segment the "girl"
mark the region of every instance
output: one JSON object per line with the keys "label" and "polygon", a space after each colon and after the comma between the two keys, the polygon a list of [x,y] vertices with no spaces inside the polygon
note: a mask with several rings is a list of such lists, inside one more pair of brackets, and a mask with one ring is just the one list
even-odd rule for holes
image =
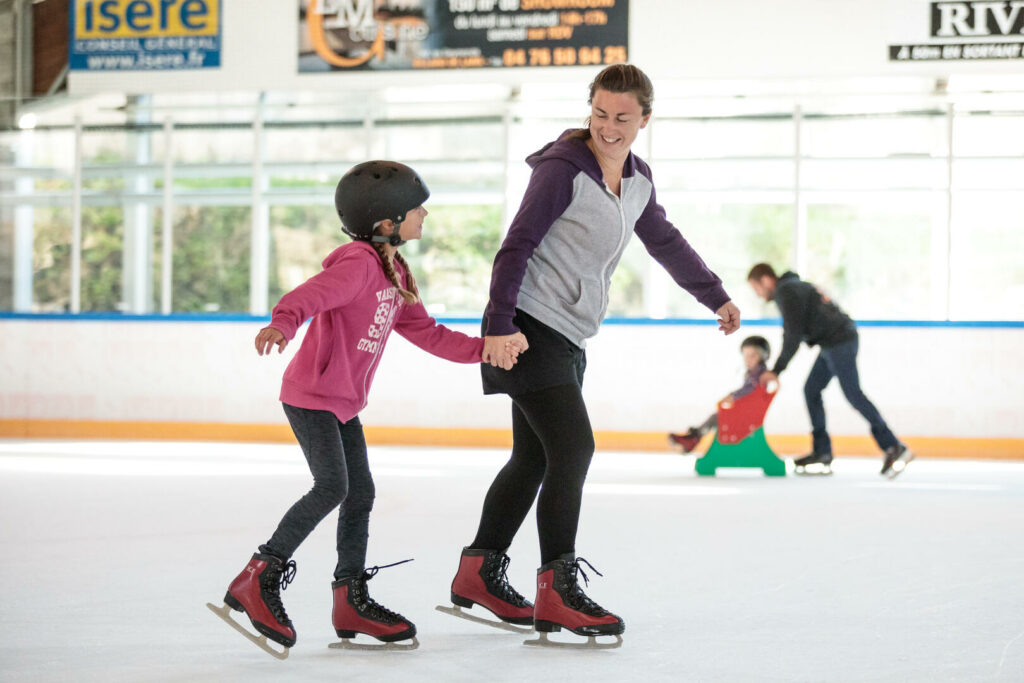
{"label": "girl", "polygon": [[[416,172],[403,164],[387,161],[369,161],[353,167],[339,180],[334,201],[345,231],[354,241],[337,248],[323,262],[324,270],[284,296],[272,312],[271,324],[256,335],[255,344],[258,355],[268,354],[275,344],[280,354],[306,319],[313,318],[300,348],[284,373],[280,397],[287,417],[312,472],[315,485],[287,511],[274,532],[229,587],[219,614],[241,630],[228,615],[228,608],[245,612],[263,638],[248,637],[270,653],[282,658],[296,641],[296,632],[283,607],[279,593],[295,576],[295,562],[289,559],[308,534],[331,510],[340,509],[337,531],[338,562],[333,575],[333,625],[339,637],[350,638],[361,632],[386,643],[412,639],[408,647],[415,647],[416,626],[401,615],[382,607],[368,595],[366,583],[380,567],[365,568],[369,517],[375,495],[359,413],[364,406],[377,365],[392,329],[427,352],[457,363],[481,362],[483,341],[445,328],[428,315],[419,299],[416,283],[397,247],[407,241],[421,238],[428,189]],[[508,366],[526,345],[522,335],[501,363]],[[285,646],[283,654],[267,646],[266,638]]]}

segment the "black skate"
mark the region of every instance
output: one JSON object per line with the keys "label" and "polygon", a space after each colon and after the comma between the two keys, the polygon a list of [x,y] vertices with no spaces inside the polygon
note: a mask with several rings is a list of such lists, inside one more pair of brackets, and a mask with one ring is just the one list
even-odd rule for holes
{"label": "black skate", "polygon": [[909,462],[914,459],[915,455],[905,444],[900,443],[887,449],[886,449],[882,468],[880,474],[891,479],[900,474],[906,467]]}
{"label": "black skate", "polygon": [[794,461],[795,468],[794,473],[798,475],[809,475],[824,476],[832,474],[831,464],[833,457],[831,453],[812,453],[795,460]]}

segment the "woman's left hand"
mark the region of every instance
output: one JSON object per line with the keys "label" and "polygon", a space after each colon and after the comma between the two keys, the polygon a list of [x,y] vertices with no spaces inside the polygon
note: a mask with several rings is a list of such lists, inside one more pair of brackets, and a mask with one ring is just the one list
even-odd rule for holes
{"label": "woman's left hand", "polygon": [[715,312],[718,317],[719,327],[727,336],[740,328],[740,311],[731,301],[727,301],[721,308]]}

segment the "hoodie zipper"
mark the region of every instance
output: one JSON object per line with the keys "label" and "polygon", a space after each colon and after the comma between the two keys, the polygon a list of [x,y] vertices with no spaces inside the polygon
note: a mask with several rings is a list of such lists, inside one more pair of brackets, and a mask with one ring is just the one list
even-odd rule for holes
{"label": "hoodie zipper", "polygon": [[[602,293],[602,302],[601,317],[603,317],[608,307],[608,285],[610,282],[610,274],[606,275],[607,271],[615,257],[615,255],[620,254],[627,230],[626,223],[626,219],[622,202],[620,197],[610,190],[606,184],[604,184],[605,191],[615,200],[619,212],[620,222],[620,233],[618,243],[612,257],[605,262],[603,269],[601,281]],[[620,184],[620,194],[622,191],[622,187]]]}

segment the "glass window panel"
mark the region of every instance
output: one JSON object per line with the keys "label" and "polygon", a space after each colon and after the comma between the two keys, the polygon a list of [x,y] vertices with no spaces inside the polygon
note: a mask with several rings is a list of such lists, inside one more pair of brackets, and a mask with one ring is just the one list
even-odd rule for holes
{"label": "glass window panel", "polygon": [[384,139],[386,158],[411,162],[422,159],[438,159],[461,160],[487,159],[500,160],[504,158],[505,137],[502,123],[483,123],[461,122],[456,125],[439,121],[426,125],[389,125],[377,128],[375,134]]}
{"label": "glass window panel", "polygon": [[32,140],[29,144],[31,151],[27,165],[39,171],[34,186],[35,193],[70,191],[72,186],[71,176],[74,163],[74,133],[70,130],[34,130],[24,133]]}
{"label": "glass window panel", "polygon": [[1024,320],[1024,261],[1020,258],[1024,251],[1024,213],[1020,209],[1019,193],[1001,192],[962,192],[955,198],[953,212],[953,226],[951,318],[963,320]]}
{"label": "glass window panel", "polygon": [[735,156],[791,156],[794,149],[794,125],[789,115],[776,119],[705,119],[699,120],[653,119],[650,132],[658,159],[711,158]]}
{"label": "glass window panel", "polygon": [[249,301],[251,211],[249,207],[222,206],[185,206],[175,208],[173,226],[172,308],[174,312],[249,312]]}
{"label": "glass window panel", "polygon": [[491,267],[502,238],[501,205],[433,205],[428,202],[427,207],[429,213],[424,223],[423,238],[404,245],[401,250],[416,278],[422,300],[432,315],[481,317],[488,299]]}
{"label": "glass window panel", "polygon": [[821,118],[810,115],[804,117],[801,128],[802,132],[801,147],[802,154],[812,157],[886,157],[894,155],[932,156],[943,157],[947,154],[947,120],[944,113],[929,116],[919,115],[885,115],[854,117]]}
{"label": "glass window panel", "polygon": [[124,310],[123,284],[122,280],[124,228],[124,209],[120,206],[93,206],[82,208],[81,305],[81,311],[115,311]]}
{"label": "glass window panel", "polygon": [[954,153],[958,156],[1024,156],[1024,113],[1018,112],[1011,113],[977,114],[967,114],[957,113],[955,117]]}
{"label": "glass window panel", "polygon": [[66,312],[70,307],[71,209],[46,207],[34,209],[33,264],[33,312]]}
{"label": "glass window panel", "polygon": [[209,163],[251,163],[254,146],[254,133],[249,129],[222,129],[218,128],[200,129],[191,128],[187,129],[176,128],[173,134],[174,163],[198,164]]}
{"label": "glass window panel", "polygon": [[912,189],[944,189],[948,182],[948,168],[946,159],[923,159],[839,160],[806,160],[802,162],[801,173],[802,186],[806,190],[887,190]]}
{"label": "glass window panel", "polygon": [[368,151],[367,131],[361,126],[320,126],[277,128],[269,126],[264,129],[265,160],[269,162],[316,162],[320,161],[349,162],[353,164],[366,160]]}
{"label": "glass window panel", "polygon": [[954,190],[982,190],[995,189],[1024,190],[1024,158],[1017,159],[981,159],[959,160],[954,161]]}
{"label": "glass window panel", "polygon": [[329,253],[342,244],[351,240],[341,232],[340,221],[332,205],[296,206],[270,206],[270,240],[269,303],[272,308],[282,296],[322,270],[322,261]]}
{"label": "glass window panel", "polygon": [[794,181],[793,163],[789,161],[763,160],[723,161],[709,160],[679,161],[659,160],[653,170],[655,179],[659,193],[674,189],[701,190],[758,189],[792,189]]}
{"label": "glass window panel", "polygon": [[[774,264],[785,264],[791,260],[793,224],[792,204],[768,204],[717,203],[709,201],[700,203],[666,205],[667,214],[704,261],[722,280],[728,293],[746,318],[775,317],[774,312],[764,310],[763,302],[755,297],[746,282],[746,275],[754,264],[762,261]],[[667,287],[664,314],[670,317],[690,317],[707,319],[710,312],[665,274],[656,277]],[[654,268],[664,273],[661,267],[655,263]]]}
{"label": "glass window panel", "polygon": [[929,317],[931,298],[931,238],[935,216],[934,202],[941,201],[941,196],[921,195],[907,196],[885,200],[855,199],[844,203],[810,204],[807,209],[808,269],[801,277],[821,287],[852,317],[862,319],[923,319]]}

